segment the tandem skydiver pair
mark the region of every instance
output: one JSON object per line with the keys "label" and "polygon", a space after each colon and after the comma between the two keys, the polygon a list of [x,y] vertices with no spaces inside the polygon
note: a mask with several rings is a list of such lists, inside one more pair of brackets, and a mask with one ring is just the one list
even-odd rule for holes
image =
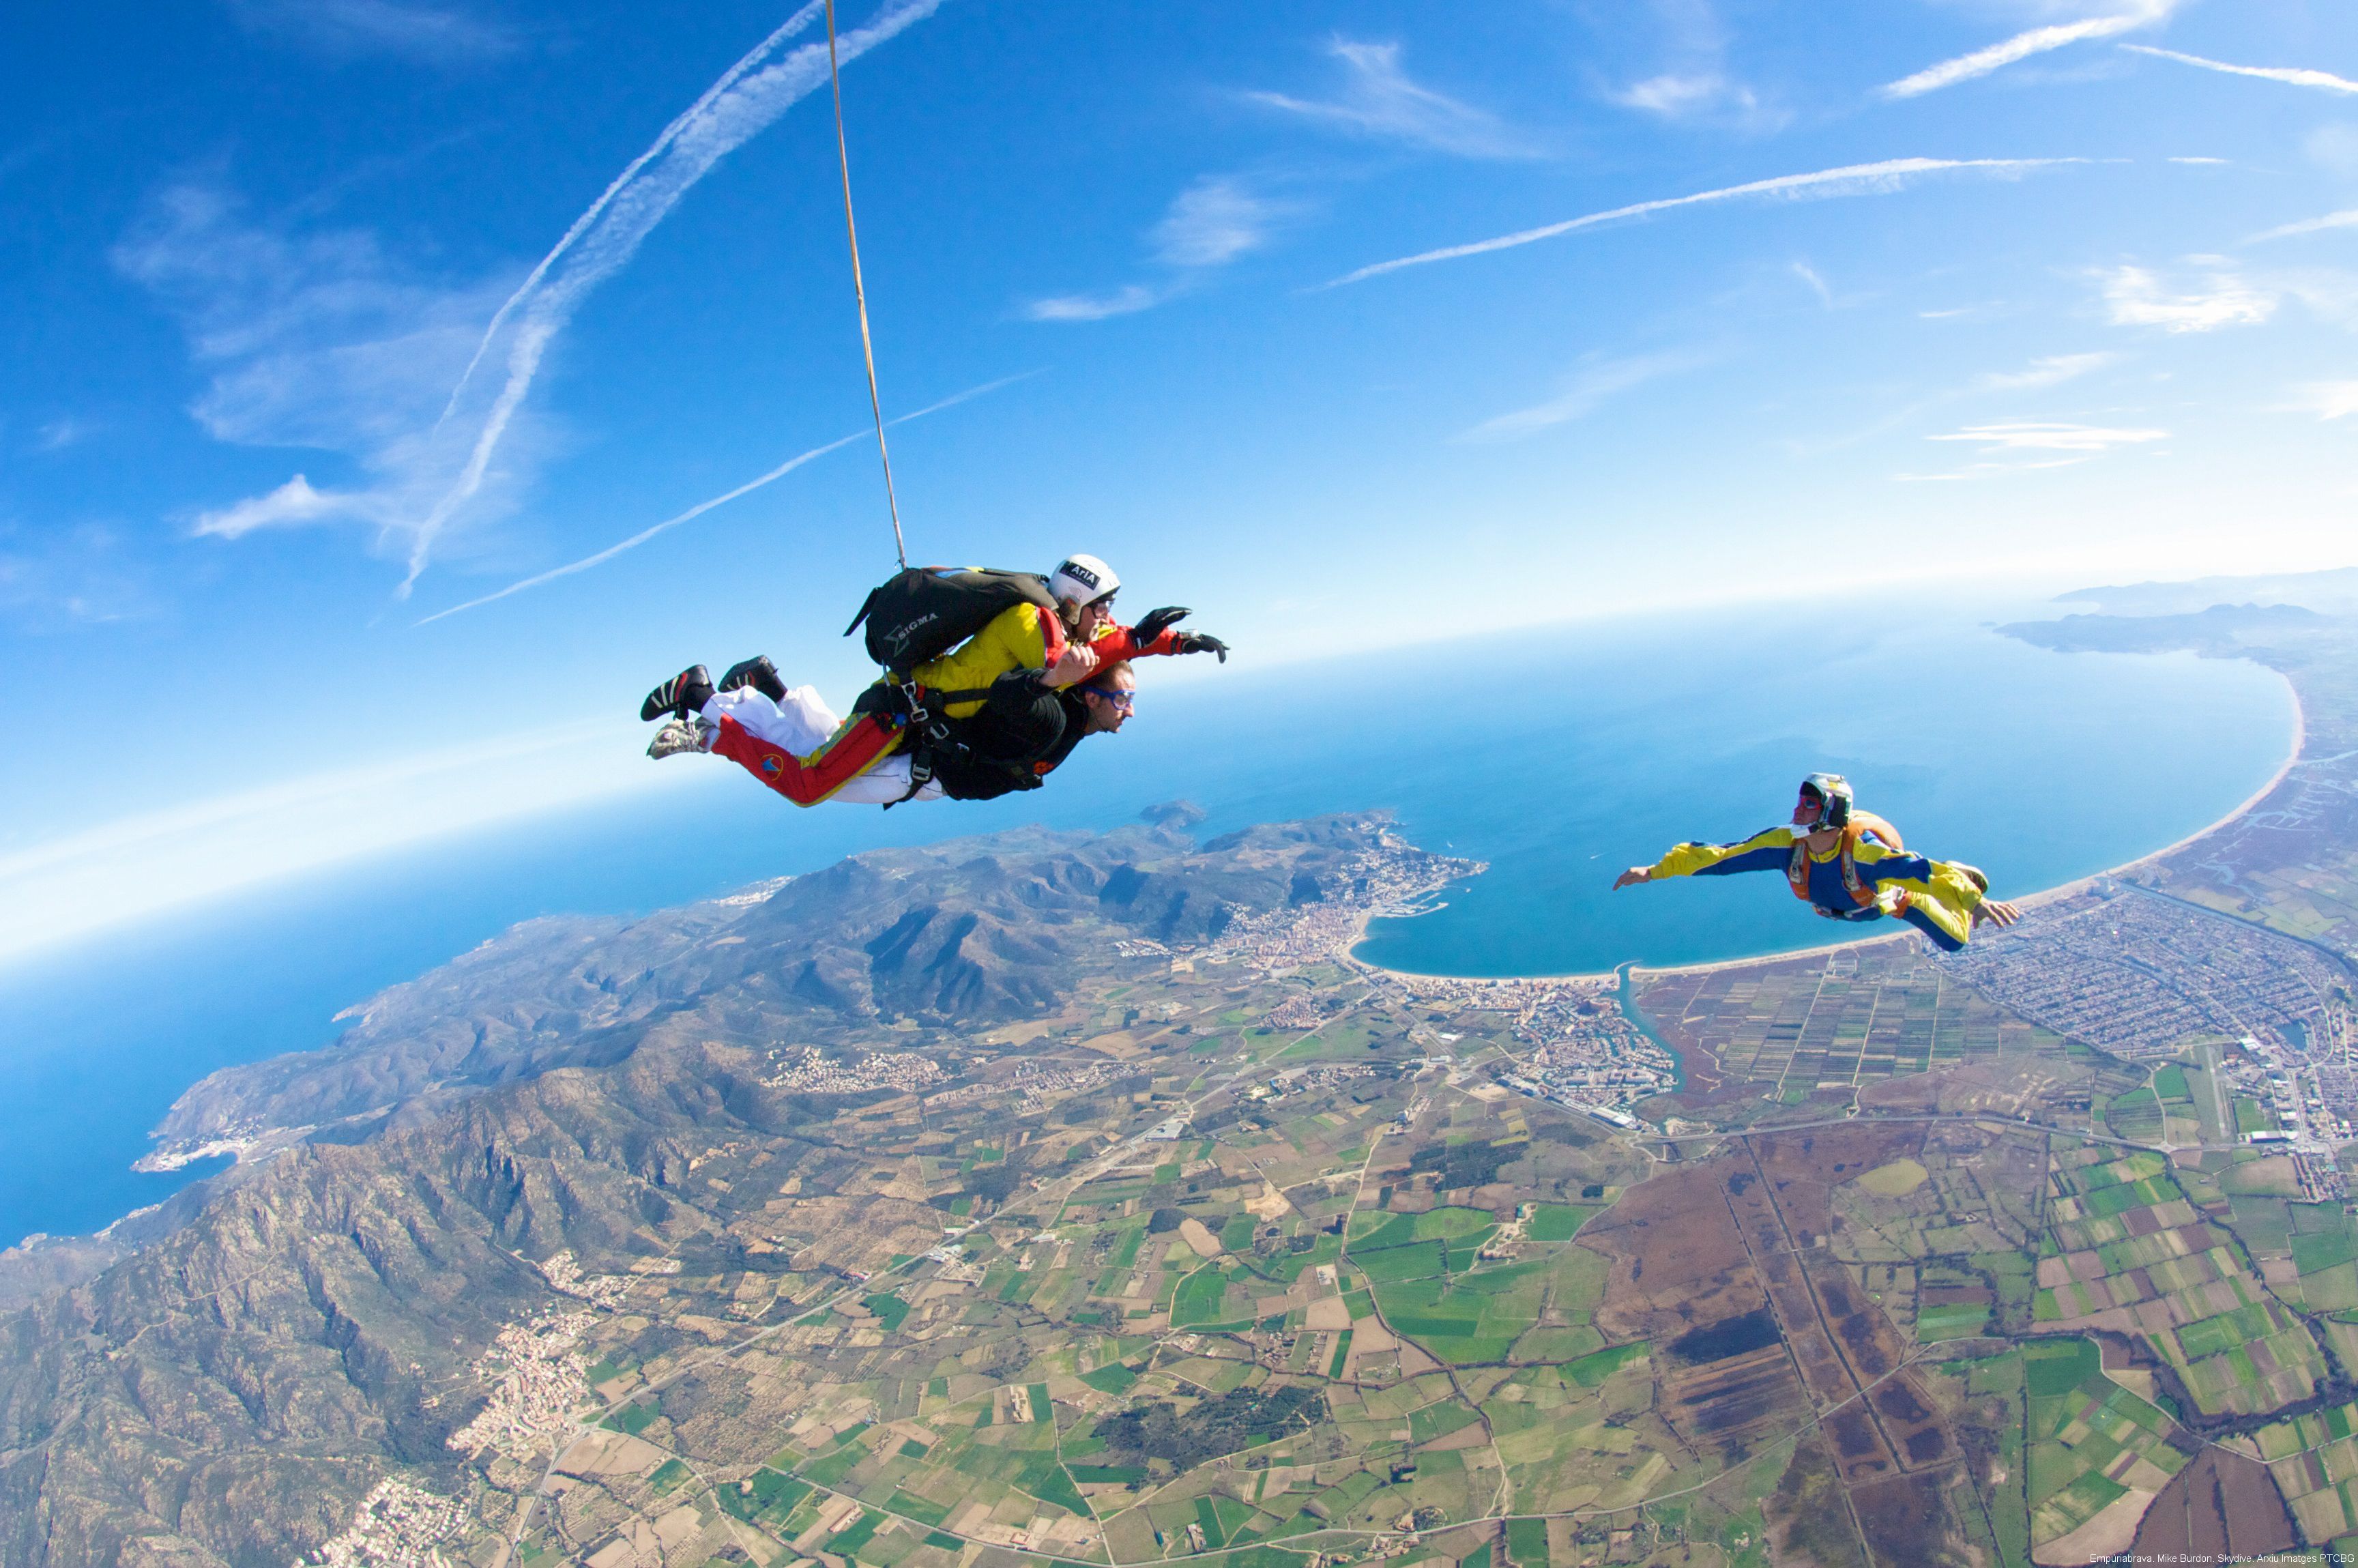
{"label": "tandem skydiver pair", "polygon": [[1120,578],[1098,557],[1076,554],[1048,575],[963,568],[910,568],[871,593],[847,634],[866,625],[868,651],[886,671],[841,720],[811,686],[788,688],[767,657],[744,660],[714,683],[703,665],[684,670],[648,694],[642,719],[671,718],[648,750],[656,758],[697,751],[728,757],[798,806],[827,800],[890,806],[908,800],[979,800],[1037,787],[1087,735],[1119,730],[1135,708],[1133,658],[1210,652],[1226,661],[1228,646],[1215,636],[1175,629],[1187,609],[1152,610],[1131,628],[1111,618]]}

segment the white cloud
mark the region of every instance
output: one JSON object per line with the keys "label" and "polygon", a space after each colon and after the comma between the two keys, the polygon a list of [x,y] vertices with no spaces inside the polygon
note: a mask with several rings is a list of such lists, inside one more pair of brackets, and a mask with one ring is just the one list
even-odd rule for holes
{"label": "white cloud", "polygon": [[600,720],[427,754],[391,758],[112,822],[0,857],[0,962],[172,908],[467,828],[481,827],[684,777],[650,767],[625,726]]}
{"label": "white cloud", "polygon": [[2140,445],[2169,438],[2169,432],[2161,429],[2103,427],[2072,423],[2017,420],[1967,426],[1955,432],[1927,437],[1931,440],[1972,443],[1991,453],[2028,451],[2102,454],[2123,446]]}
{"label": "white cloud", "polygon": [[2107,352],[2087,352],[2076,354],[2048,356],[2032,361],[2027,368],[2017,372],[1984,373],[1974,384],[1978,390],[2006,391],[2033,390],[2061,384],[2113,362],[2119,356]]}
{"label": "white cloud", "polygon": [[0,521],[0,617],[20,631],[35,633],[146,618],[159,610],[159,598],[152,589],[153,563],[146,552],[128,547],[122,531],[105,524],[90,523],[31,531]]}
{"label": "white cloud", "polygon": [[1273,222],[1286,210],[1282,205],[1254,194],[1236,178],[1203,178],[1176,198],[1152,234],[1156,259],[1176,268],[1201,268],[1221,265],[1264,244]]}
{"label": "white cloud", "polygon": [[2172,293],[2151,270],[2125,265],[2104,276],[2103,289],[2114,324],[2158,326],[2171,333],[2205,331],[2266,321],[2274,313],[2279,299],[2275,292],[2259,287],[2224,267],[2213,267],[2208,286]]}
{"label": "white cloud", "polygon": [[1652,380],[1705,363],[1704,357],[1694,352],[1678,351],[1616,359],[1595,359],[1576,370],[1560,395],[1538,405],[1496,416],[1463,433],[1461,440],[1491,442],[1515,439],[1585,417],[1609,397]]}
{"label": "white cloud", "polygon": [[379,498],[364,492],[321,492],[312,487],[300,472],[281,487],[262,496],[242,500],[226,508],[200,513],[192,528],[196,535],[233,540],[257,529],[302,525],[345,519],[369,520],[381,515]]}
{"label": "white cloud", "polygon": [[1130,285],[1105,294],[1051,297],[1033,301],[1023,308],[1027,319],[1044,322],[1090,322],[1145,310],[1163,301],[1167,293],[1141,285]]}
{"label": "white cloud", "polygon": [[1758,118],[1763,112],[1759,100],[1750,88],[1731,81],[1716,70],[1666,72],[1637,82],[1608,96],[1612,102],[1676,122],[1718,114],[1732,114],[1746,118]]}
{"label": "white cloud", "polygon": [[398,0],[231,0],[230,9],[242,23],[255,30],[276,34],[335,59],[365,55],[387,55],[433,65],[501,58],[515,51],[522,42],[514,28],[457,9],[402,3]]}
{"label": "white cloud", "polygon": [[[1755,132],[1781,125],[1789,116],[1765,106],[1756,91],[1730,75],[1727,59],[1731,31],[1710,0],[1652,0],[1644,6],[1661,41],[1663,66],[1653,73],[1617,90],[1607,89],[1603,95],[1611,103],[1672,123],[1709,122]],[[1625,14],[1640,8],[1627,6]]]}
{"label": "white cloud", "polygon": [[1087,323],[1146,310],[1189,292],[1205,274],[1266,245],[1277,223],[1295,211],[1293,204],[1270,198],[1236,176],[1204,176],[1176,196],[1148,236],[1152,258],[1169,275],[1153,282],[1130,284],[1109,291],[1044,297],[1026,303],[1022,311],[1029,320],[1054,323]]}
{"label": "white cloud", "polygon": [[[397,553],[406,549],[407,520],[429,506],[466,452],[461,434],[437,428],[437,413],[507,281],[445,285],[411,276],[385,256],[372,234],[351,231],[296,235],[251,222],[231,197],[189,185],[159,195],[114,254],[116,265],[171,306],[188,333],[193,357],[210,377],[189,412],[212,438],[244,446],[319,448],[351,457],[367,478],[367,490],[327,497],[298,478],[272,492],[209,510],[201,532],[230,539],[261,526],[352,520],[372,525],[380,546]],[[529,477],[529,461],[508,465],[511,483]],[[487,500],[487,511],[507,501],[505,489]]]}
{"label": "white cloud", "polygon": [[1813,292],[1825,308],[1832,309],[1835,303],[1831,289],[1821,274],[1806,262],[1796,261],[1790,265],[1791,272]]}
{"label": "white cloud", "polygon": [[1805,199],[1892,193],[1922,175],[1960,170],[2012,178],[2035,168],[2083,162],[2078,158],[1995,159],[1942,159],[1910,157],[1772,178],[1680,197],[1640,202],[1486,240],[1440,248],[1363,266],[1322,287],[1338,287],[1406,268],[1510,249],[1604,224],[1681,208],[1756,197]]}
{"label": "white cloud", "polygon": [[2323,420],[2336,420],[2358,414],[2358,380],[2310,384],[2298,388],[2295,401],[2288,407],[2290,411],[2310,413]]}
{"label": "white cloud", "polygon": [[94,432],[96,426],[68,416],[44,423],[36,432],[35,449],[43,451],[57,451],[80,443]]}
{"label": "white cloud", "polygon": [[2122,45],[2124,49],[2217,72],[2272,81],[2286,84],[2343,94],[2358,94],[2358,82],[2322,70],[2307,69],[2241,66],[2149,46]]}
{"label": "white cloud", "polygon": [[2115,36],[2159,22],[2174,8],[2175,0],[2145,0],[2128,12],[2032,28],[1985,48],[1936,64],[1876,90],[1878,96],[1887,100],[1904,100],[1985,76],[2027,58],[2083,41]]}
{"label": "white cloud", "polygon": [[1530,143],[1506,129],[1494,115],[1414,82],[1401,67],[1399,44],[1357,42],[1337,38],[1330,42],[1327,52],[1344,67],[1345,81],[1341,93],[1332,100],[1305,100],[1271,92],[1249,92],[1246,100],[1357,135],[1403,142],[1457,156],[1478,158],[1531,157]]}
{"label": "white cloud", "polygon": [[2244,243],[2254,243],[2327,231],[2358,226],[2358,209],[2342,211],[2314,218],[2288,223],[2250,236]]}

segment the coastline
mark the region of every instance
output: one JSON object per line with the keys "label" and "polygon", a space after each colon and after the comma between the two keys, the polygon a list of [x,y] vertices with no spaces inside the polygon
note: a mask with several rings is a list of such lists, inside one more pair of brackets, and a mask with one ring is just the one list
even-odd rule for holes
{"label": "coastline", "polygon": [[[1357,951],[1376,914],[1371,913],[1360,922],[1360,931],[1346,952],[1364,970],[1411,979],[1454,981],[1468,984],[1616,983],[1625,970],[1633,985],[1640,977],[1696,975],[1787,961],[1810,956],[1909,941],[1918,935],[1909,928],[1870,936],[1803,946],[1741,957],[1658,967],[1626,961],[1606,970],[1507,976],[1477,977],[1400,969],[1358,958]],[[2279,671],[2273,671],[2292,700],[2293,722],[2290,748],[2274,773],[2257,790],[2221,817],[2171,843],[2111,867],[2022,895],[2011,901],[2027,910],[2066,900],[2101,880],[2123,877],[2200,842],[2247,816],[2279,787],[2304,759],[2308,740],[2306,713],[2298,687]]]}
{"label": "coastline", "polygon": [[[1412,970],[1373,962],[1359,957],[1373,920],[1390,914],[1371,911],[1359,918],[1339,954],[1357,970],[1417,983],[1469,988],[1498,987],[1508,996],[1516,989],[1575,985],[1608,995],[1622,991],[1634,1000],[1638,986],[1655,977],[1705,973],[1823,957],[1830,953],[1914,939],[1914,933],[1891,922],[1878,934],[1874,926],[1838,928],[1832,941],[1799,943],[1774,951],[1682,965],[1648,966],[1626,960],[1603,970],[1481,977]],[[2018,902],[2030,906],[2047,905],[2076,893],[2099,878],[2128,876],[2203,840],[2248,816],[2288,780],[2291,772],[2306,760],[2309,738],[2301,694],[2281,672],[2272,670],[2293,700],[2291,736],[2288,751],[2269,778],[2230,812],[2170,844],[2141,853],[2116,865],[2024,895]],[[132,1170],[188,1175],[185,1166],[210,1158],[248,1159],[265,1151],[240,1148],[234,1139],[224,1138],[205,1148],[149,1147],[133,1162]],[[128,1207],[152,1206],[146,1197],[135,1197]],[[1805,925],[1795,935],[1818,933]],[[1630,978],[1626,986],[1618,977],[1623,971]]]}

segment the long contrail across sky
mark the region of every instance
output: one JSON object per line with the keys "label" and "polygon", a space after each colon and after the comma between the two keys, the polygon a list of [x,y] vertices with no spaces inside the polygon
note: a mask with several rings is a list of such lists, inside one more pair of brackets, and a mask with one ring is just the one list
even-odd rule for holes
{"label": "long contrail across sky", "polygon": [[2329,72],[2314,69],[2242,66],[2150,46],[2123,45],[2124,49],[2222,73],[2262,79],[2345,94],[2358,95],[2358,82]]}
{"label": "long contrail across sky", "polygon": [[[413,624],[421,626],[595,568],[710,511],[770,484],[807,463],[862,438],[871,432],[865,428],[797,454],[768,471],[718,496],[711,497],[588,557],[521,579],[494,591],[424,617]],[[1040,373],[1034,370],[979,385],[886,422],[891,426],[899,426],[986,395]]]}
{"label": "long contrail across sky", "polygon": [[[809,26],[823,6],[807,3],[727,71],[612,181],[496,313],[442,416],[448,420],[497,339],[508,334],[507,377],[492,400],[457,478],[413,529],[407,575],[397,591],[405,596],[424,570],[436,540],[460,507],[473,498],[552,341],[588,295],[631,259],[648,234],[714,166],[829,80],[829,49],[826,43],[806,44],[771,63],[762,63],[788,38]],[[838,52],[844,65],[933,14],[945,0],[890,0],[871,22],[841,37]]]}
{"label": "long contrail across sky", "polygon": [[1915,176],[1957,170],[2012,174],[2038,168],[2085,162],[2082,158],[1980,159],[1943,159],[1910,157],[1772,178],[1684,196],[1645,201],[1486,240],[1445,247],[1366,265],[1318,287],[1335,287],[1406,268],[1515,248],[1585,229],[1674,209],[1757,196],[1797,195],[1834,196],[1895,191]]}

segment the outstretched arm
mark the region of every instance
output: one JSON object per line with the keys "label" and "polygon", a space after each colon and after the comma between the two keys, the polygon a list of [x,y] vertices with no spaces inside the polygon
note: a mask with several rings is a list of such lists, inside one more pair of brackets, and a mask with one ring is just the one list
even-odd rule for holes
{"label": "outstretched arm", "polygon": [[1148,611],[1133,628],[1109,624],[1096,636],[1091,645],[1105,663],[1152,655],[1174,655],[1213,651],[1224,664],[1228,649],[1221,640],[1203,633],[1179,631],[1174,623],[1191,612],[1183,607],[1167,607]]}
{"label": "outstretched arm", "polygon": [[1693,875],[1725,875],[1755,871],[1784,870],[1789,862],[1793,841],[1790,828],[1778,826],[1737,843],[1725,845],[1686,843],[1676,846],[1651,867],[1631,867],[1618,877],[1614,885],[1616,889],[1668,877]]}

